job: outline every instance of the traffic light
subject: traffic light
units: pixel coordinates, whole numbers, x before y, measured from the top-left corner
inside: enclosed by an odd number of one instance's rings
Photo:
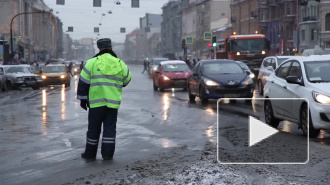
[[[212,43],[213,47],[216,47],[217,45],[217,41],[216,36],[213,36]]]

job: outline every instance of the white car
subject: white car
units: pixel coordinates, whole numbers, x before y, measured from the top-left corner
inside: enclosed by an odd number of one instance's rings
[[[272,100],[267,100],[267,98],[303,98],[308,100],[309,104],[309,133],[310,137],[317,137],[321,129],[330,130],[330,61],[328,56],[310,56],[308,57],[298,57],[294,59],[290,59],[284,62],[268,77],[264,90],[266,99],[264,105],[266,123],[276,128],[281,120],[288,120],[297,123],[302,130],[304,134],[307,134],[307,116],[308,118],[307,102],[303,101],[294,101],[286,100],[282,101]]]
[[[266,57],[263,61],[260,67],[257,81],[259,94],[262,95],[263,95],[264,86],[269,75],[274,72],[274,71],[281,63],[290,58],[294,58],[296,56],[269,56],[271,57]]]

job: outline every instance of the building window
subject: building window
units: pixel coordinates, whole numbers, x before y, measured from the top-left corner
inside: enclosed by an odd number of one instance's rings
[[[327,15],[326,13],[325,20],[325,31],[330,31],[330,13],[328,13]]]
[[[291,4],[290,3],[286,3],[286,15],[290,15],[291,13]]]
[[[302,30],[301,34],[302,40],[303,41],[305,41],[305,30]]]
[[[314,41],[314,29],[311,29],[311,41]]]

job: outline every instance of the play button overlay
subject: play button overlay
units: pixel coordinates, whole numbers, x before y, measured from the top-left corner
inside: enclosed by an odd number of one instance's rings
[[[274,128],[267,125],[261,121],[251,116],[249,116],[249,147],[250,147],[271,136],[279,132],[276,128],[275,130]]]
[[[285,120],[281,120],[275,129],[273,123],[268,124],[265,118],[265,110],[268,114],[270,110],[265,108],[264,103],[266,99],[262,98],[247,99],[233,98],[235,99],[227,98],[218,100],[217,107],[218,111],[217,136],[217,159],[219,163],[224,164],[306,164],[309,159],[309,141],[308,137],[304,136],[296,123]],[[284,114],[289,116],[296,115],[300,114],[293,111],[300,106],[304,100],[300,99],[267,99],[271,104],[281,108],[276,113]],[[251,101],[251,103],[247,103],[246,99]],[[287,108],[286,111],[283,107]]]

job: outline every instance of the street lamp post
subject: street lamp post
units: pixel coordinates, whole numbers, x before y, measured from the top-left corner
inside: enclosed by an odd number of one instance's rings
[[[10,27],[10,37],[11,53],[11,59],[12,61],[14,57],[13,46],[13,37],[12,28],[12,24],[15,18],[21,15],[28,14],[32,14],[45,13],[49,13],[53,11],[51,8],[50,11],[43,11],[45,10],[38,12],[25,12],[16,14],[11,20]]]

